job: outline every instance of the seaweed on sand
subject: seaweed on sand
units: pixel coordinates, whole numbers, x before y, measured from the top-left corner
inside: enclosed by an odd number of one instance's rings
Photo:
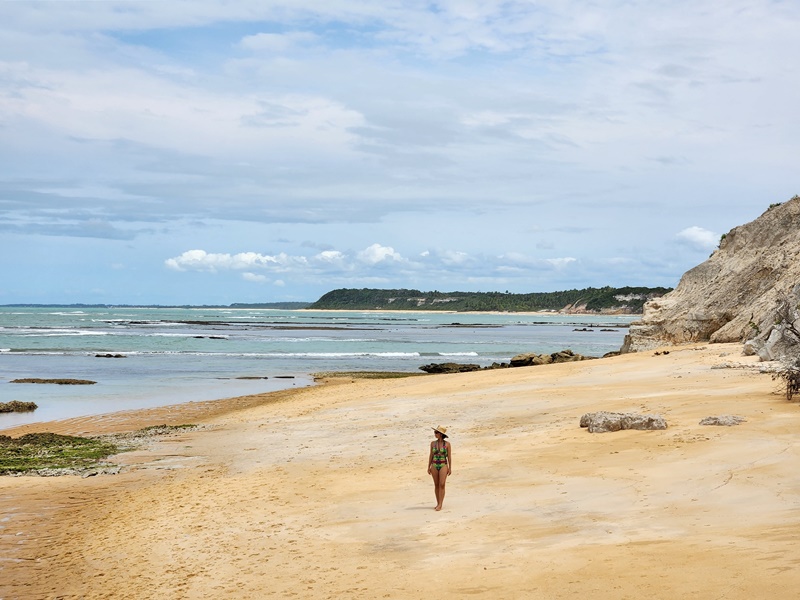
[[[95,465],[99,461],[118,452],[117,445],[104,440],[71,436],[49,433],[28,433],[16,439],[0,434],[0,474],[16,474],[46,469],[66,469],[78,471]]]

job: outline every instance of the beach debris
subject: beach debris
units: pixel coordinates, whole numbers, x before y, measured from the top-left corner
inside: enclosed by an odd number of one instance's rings
[[[580,427],[586,427],[590,433],[600,433],[624,430],[662,430],[667,429],[667,424],[664,418],[660,415],[599,411],[582,415],[580,419]]]
[[[36,403],[13,400],[14,401],[0,403],[0,413],[21,412],[30,412],[35,410],[39,407]]]
[[[785,386],[785,396],[788,401],[792,401],[795,396],[800,395],[800,358],[796,358],[793,363],[780,363],[773,372],[773,380],[781,380]]]
[[[33,384],[47,384],[70,385],[90,385],[98,383],[90,380],[72,379],[63,379],[59,378],[53,379],[31,378],[24,378],[20,379],[11,380],[10,383]]]
[[[711,416],[703,418],[699,423],[700,425],[713,426],[735,426],[747,421],[747,419],[743,417],[734,415],[719,415],[717,416]]]

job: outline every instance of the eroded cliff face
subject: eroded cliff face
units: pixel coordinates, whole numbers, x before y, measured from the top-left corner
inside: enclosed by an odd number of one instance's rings
[[[767,339],[775,326],[776,310],[781,301],[800,293],[800,197],[796,196],[785,203],[773,206],[756,220],[733,229],[722,239],[719,247],[708,260],[687,272],[673,291],[645,304],[642,319],[631,325],[622,352],[649,350],[659,346],[702,341],[719,342],[756,341],[761,338]],[[750,344],[750,350],[761,354],[759,344]],[[765,359],[774,357],[762,355]]]

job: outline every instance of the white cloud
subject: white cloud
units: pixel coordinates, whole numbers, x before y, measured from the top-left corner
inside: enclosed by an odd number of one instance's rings
[[[696,226],[691,226],[681,231],[675,235],[679,242],[699,251],[707,251],[712,250],[718,246],[720,238],[720,234],[715,233],[706,229]]]
[[[264,283],[268,281],[268,279],[266,276],[253,273],[249,272],[242,273],[242,278],[246,281],[258,283]]]
[[[358,253],[357,257],[360,261],[371,265],[375,265],[379,263],[394,261],[402,261],[404,258],[391,247],[385,246],[375,243]]]
[[[555,258],[545,259],[545,263],[546,262],[557,268],[563,268],[572,263],[576,262],[578,260],[571,257],[563,257],[561,258]]]
[[[444,264],[451,265],[462,265],[469,261],[470,257],[467,253],[461,251],[445,250],[439,254],[439,258]]]
[[[189,250],[176,257],[170,258],[165,261],[165,265],[172,270],[184,271],[191,270],[215,272],[225,270],[238,270],[258,268],[280,271],[293,267],[303,266],[307,264],[307,258],[300,256],[291,257],[283,253],[272,256],[251,252],[247,252],[235,254],[221,253],[208,253],[203,250]]]
[[[342,252],[334,250],[325,250],[316,255],[315,259],[321,262],[330,263],[339,263],[343,262],[346,257]]]

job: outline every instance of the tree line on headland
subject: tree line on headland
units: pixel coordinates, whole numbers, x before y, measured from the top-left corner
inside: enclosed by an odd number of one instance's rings
[[[505,292],[423,292],[412,289],[337,289],[327,293],[307,308],[312,309],[341,310],[435,310],[460,312],[479,311],[501,311],[512,312],[551,311],[641,314],[645,302],[649,299],[662,296],[672,289],[663,287],[626,287],[616,288],[607,286],[600,288],[589,288],[552,292],[525,293],[521,294]]]
[[[649,299],[662,296],[673,289],[662,287],[626,287],[616,288],[607,286],[602,288],[589,288],[552,292],[542,292],[518,294],[506,292],[424,292],[413,289],[338,289],[328,292],[315,302],[289,302],[235,303],[223,305],[152,305],[106,304],[9,304],[1,306],[12,307],[32,307],[117,308],[199,308],[282,309],[286,310],[309,309],[334,310],[435,310],[457,312],[483,311],[514,312],[558,311],[578,313],[597,313],[640,314],[644,303]]]

